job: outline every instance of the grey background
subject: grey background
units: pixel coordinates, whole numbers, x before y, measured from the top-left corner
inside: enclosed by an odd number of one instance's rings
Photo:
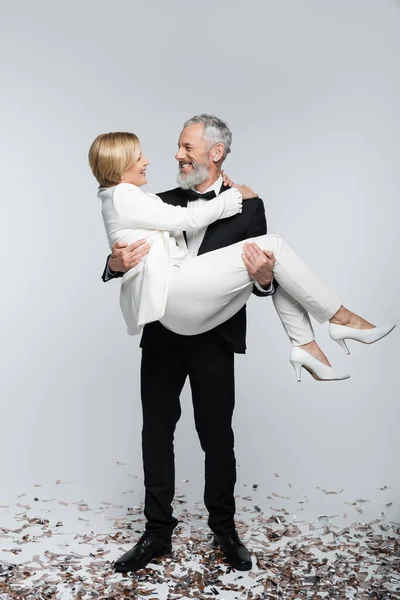
[[[177,138],[184,120],[201,111],[212,112],[227,120],[233,132],[233,151],[225,167],[234,180],[250,184],[264,199],[271,232],[279,232],[340,295],[347,306],[379,324],[399,320],[398,222],[400,94],[400,7],[390,0],[286,0],[238,2],[53,2],[3,2],[0,34],[2,59],[1,128],[2,199],[1,388],[2,430],[0,448],[3,464],[0,504],[33,483],[74,479],[84,498],[102,498],[122,503],[126,472],[135,475],[133,504],[142,500],[140,442],[139,339],[126,336],[118,304],[119,283],[102,284],[100,277],[108,250],[93,178],[86,163],[89,144],[101,132],[120,130],[136,131],[151,162],[147,190],[155,192],[175,186]],[[237,402],[234,420],[240,489],[259,483],[259,502],[270,506],[269,493],[313,497],[307,509],[312,518],[325,509],[324,494],[316,488],[345,491],[330,498],[332,511],[342,510],[343,502],[365,497],[371,515],[380,514],[389,498],[394,502],[389,518],[399,520],[399,452],[398,331],[374,347],[352,344],[349,358],[327,338],[327,328],[316,325],[318,338],[335,366],[352,371],[349,382],[317,383],[305,374],[298,385],[287,359],[290,347],[270,300],[254,298],[249,302],[248,354],[237,358]],[[202,457],[194,427],[188,390],[182,397],[183,415],[176,434],[177,480],[190,479],[184,490],[195,500],[202,500]],[[125,462],[124,473],[115,463]]]

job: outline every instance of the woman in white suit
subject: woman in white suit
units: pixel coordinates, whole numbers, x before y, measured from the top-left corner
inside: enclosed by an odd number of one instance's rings
[[[137,266],[126,273],[122,279],[120,301],[122,312],[130,335],[138,334],[146,323],[159,320],[164,326],[181,335],[196,335],[214,328],[234,315],[248,301],[253,285],[242,259],[242,242],[193,258],[188,257],[183,231],[205,227],[218,219],[231,217],[241,211],[242,201],[255,195],[247,186],[235,186],[201,206],[184,208],[163,203],[156,195],[143,193],[139,188],[147,183],[146,170],[149,162],[142,154],[138,138],[133,133],[107,133],[97,137],[90,148],[89,161],[93,173],[100,185],[98,195],[102,202],[102,214],[110,246],[119,241],[130,243],[144,238],[151,246],[150,252]],[[264,249],[272,251],[275,257],[274,276],[280,285],[273,297],[275,307],[293,346],[290,359],[300,382],[302,366],[318,380],[336,380],[349,378],[348,374],[339,372],[312,356],[307,350],[307,346],[314,338],[309,313],[321,323],[330,321],[329,335],[348,352],[345,339],[353,339],[367,344],[375,342],[391,332],[395,325],[375,327],[343,306],[341,300],[315,275],[282,238],[276,235],[265,235],[247,241],[256,243]]]

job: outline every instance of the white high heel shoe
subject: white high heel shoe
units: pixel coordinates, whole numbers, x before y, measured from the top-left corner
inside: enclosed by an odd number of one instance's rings
[[[395,328],[394,324],[362,330],[336,324],[329,323],[329,336],[335,341],[345,350],[347,354],[351,354],[346,344],[345,339],[351,339],[367,344],[374,343],[387,335]]]
[[[322,362],[315,358],[307,352],[297,347],[293,347],[289,359],[296,373],[298,382],[301,382],[301,367],[305,368],[316,380],[321,381],[341,380],[350,378],[349,374],[343,372],[335,371],[333,368],[323,364]]]

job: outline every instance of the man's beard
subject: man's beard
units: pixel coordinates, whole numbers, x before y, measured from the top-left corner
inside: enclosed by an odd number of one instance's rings
[[[179,171],[177,178],[177,182],[180,187],[185,190],[194,188],[202,183],[208,179],[209,175],[208,164],[204,163],[193,163],[193,171],[186,175]]]

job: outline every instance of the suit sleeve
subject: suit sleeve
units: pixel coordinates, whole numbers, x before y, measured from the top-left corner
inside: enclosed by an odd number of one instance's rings
[[[263,201],[259,197],[259,202],[257,202],[253,215],[250,221],[246,236],[248,238],[264,235],[267,233],[267,222],[265,213],[265,209]],[[263,292],[254,285],[253,288],[253,293],[257,296],[261,297],[268,296],[274,294],[278,285],[277,281],[274,278],[270,287],[272,288],[267,291]]]
[[[155,195],[145,193],[135,186],[127,184],[121,184],[115,188],[113,199],[114,207],[118,215],[127,221],[128,226],[139,228],[169,231],[173,230],[182,231],[206,227],[217,220],[233,216],[242,211],[242,197],[236,189],[231,189],[221,194],[217,197],[200,206],[190,206],[186,207],[174,206],[165,203]]]
[[[111,280],[116,278],[121,277],[125,274],[121,272],[116,272],[112,271],[109,267],[109,260],[111,256],[111,253],[107,258],[104,270],[101,278],[103,282],[107,282]]]

